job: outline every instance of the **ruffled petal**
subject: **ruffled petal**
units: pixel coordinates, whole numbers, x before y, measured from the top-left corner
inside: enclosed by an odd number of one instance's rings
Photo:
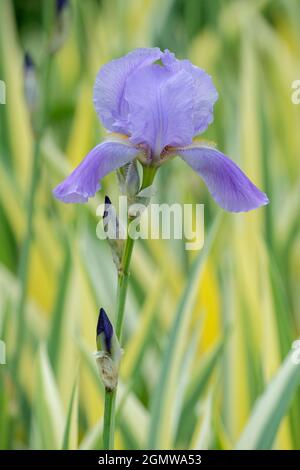
[[[265,193],[259,190],[248,178],[235,163],[215,148],[198,144],[183,149],[179,149],[176,153],[180,156],[202,177],[215,201],[225,210],[235,212],[242,212],[251,210],[267,204],[269,201]]]
[[[193,65],[189,60],[178,60],[172,52],[166,50],[163,55],[161,60],[166,68],[174,72],[179,70],[183,70],[190,74],[193,80],[192,92],[193,94],[193,111],[194,135],[204,132],[213,120],[213,107],[218,98],[218,94],[211,77],[203,70],[198,67]]]
[[[133,51],[125,56],[105,64],[100,70],[97,76],[94,88],[94,103],[96,111],[105,128],[114,132],[118,132],[128,134],[127,129],[127,120],[128,106],[124,99],[124,88],[127,78],[137,69],[152,63],[161,58],[162,53],[159,48],[140,48]]]
[[[96,146],[91,151],[67,178],[54,189],[53,192],[56,198],[66,203],[84,203],[100,189],[100,181],[104,176],[131,161],[137,156],[140,151],[133,146],[127,141],[106,141]]]
[[[149,145],[156,156],[160,154],[163,148],[168,145],[175,146],[187,145],[191,143],[194,131],[192,118],[193,112],[193,97],[190,91],[193,84],[191,76],[183,70],[174,73],[159,64],[153,64],[135,71],[127,80],[125,91],[125,98],[128,103],[129,109],[128,117],[131,143],[139,144],[143,143]]]

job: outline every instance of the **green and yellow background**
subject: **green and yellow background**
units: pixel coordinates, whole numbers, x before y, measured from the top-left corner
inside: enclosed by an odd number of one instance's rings
[[[292,103],[292,82],[300,78],[300,2],[295,0],[71,0],[57,26],[55,17],[47,20],[50,0],[0,0],[0,79],[6,82],[6,105],[0,105],[0,339],[6,343],[6,365],[0,365],[0,449],[100,449],[102,444],[103,391],[94,360],[96,321],[101,305],[113,320],[116,294],[116,275],[108,245],[96,238],[96,208],[106,194],[117,203],[117,181],[114,173],[104,179],[102,191],[86,205],[65,205],[53,199],[52,190],[104,135],[92,104],[93,84],[99,66],[135,48],[157,46],[170,49],[180,58],[187,58],[211,74],[219,93],[214,120],[204,137],[216,142],[269,197],[270,205],[248,214],[225,213],[215,204],[201,180],[183,162],[175,160],[161,168],[156,180],[157,202],[205,203],[205,243],[202,252],[187,252],[182,241],[154,240],[139,241],[135,244],[126,314],[122,362],[116,421],[116,447],[122,449],[218,449],[251,448],[300,449],[300,371],[288,355],[300,332],[300,163],[300,107]],[[48,33],[59,38],[57,50],[52,56],[47,86],[38,90],[38,101],[47,100],[47,113],[41,136],[32,129],[33,117],[24,96],[23,56],[27,50],[33,58],[38,82],[42,80]],[[38,172],[32,195],[33,154],[37,153]],[[32,233],[28,238],[28,220],[32,220]],[[24,260],[27,245],[29,257]]]

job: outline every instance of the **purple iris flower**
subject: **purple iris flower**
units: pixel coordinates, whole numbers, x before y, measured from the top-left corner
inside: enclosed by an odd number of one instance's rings
[[[94,103],[97,113],[105,128],[110,132],[105,140],[92,149],[76,169],[60,184],[54,189],[54,195],[63,202],[84,203],[100,189],[100,180],[109,173],[137,158],[143,165],[158,166],[174,156],[179,156],[201,176],[216,202],[225,210],[238,212],[251,210],[268,203],[268,197],[253,184],[234,162],[213,146],[203,142],[194,140],[194,137],[204,132],[213,120],[213,108],[218,96],[210,76],[187,60],[179,60],[167,50],[163,52],[158,48],[140,48],[103,66],[97,76],[94,89]]]

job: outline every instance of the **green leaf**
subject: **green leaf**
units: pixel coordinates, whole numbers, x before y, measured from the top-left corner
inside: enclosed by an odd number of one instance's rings
[[[149,436],[149,440],[148,445],[150,449],[163,448],[169,448],[172,442],[174,430],[173,424],[174,416],[172,408],[175,404],[174,396],[181,367],[181,362],[183,350],[185,346],[186,335],[193,306],[195,300],[204,263],[207,257],[219,226],[219,219],[217,219],[212,228],[209,235],[206,240],[204,247],[195,260],[189,275],[186,286],[173,322],[163,357],[158,382],[153,395]]]
[[[64,322],[64,309],[66,294],[67,294],[68,284],[71,266],[71,259],[69,243],[65,241],[64,248],[65,257],[58,285],[58,290],[56,298],[54,310],[53,309],[48,342],[48,351],[51,364],[55,371],[57,370],[61,349],[65,331]]]
[[[210,351],[204,356],[187,390],[181,413],[180,422],[178,429],[178,442],[187,444],[193,430],[196,420],[195,408],[200,399],[207,387],[218,363],[222,355],[228,335],[226,334],[224,338]]]
[[[45,347],[41,346],[39,354],[37,368],[35,399],[33,405],[33,423],[31,447],[35,449],[43,449],[48,450],[59,449],[61,446],[64,424],[64,419],[63,410],[59,394],[53,373],[49,361]]]
[[[191,449],[198,449],[205,450],[209,449],[213,434],[212,416],[213,414],[213,395],[211,391],[208,396],[200,408],[199,412],[198,422],[193,436]]]
[[[103,420],[101,419],[94,427],[89,430],[83,439],[80,445],[79,450],[98,450],[102,448],[103,443],[103,439],[102,435],[103,431]]]
[[[78,445],[78,378],[76,378],[73,387],[71,397],[69,404],[68,412],[65,427],[62,446],[62,450],[67,450],[72,449],[76,450]]]
[[[255,404],[253,412],[236,446],[237,449],[271,449],[279,426],[283,418],[287,412],[296,389],[300,381],[300,364],[296,365],[292,359],[292,354],[289,354],[277,373],[262,395]]]

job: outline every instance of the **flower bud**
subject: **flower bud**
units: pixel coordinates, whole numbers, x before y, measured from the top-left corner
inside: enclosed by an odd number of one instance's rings
[[[120,190],[121,193],[131,199],[136,195],[139,190],[140,186],[140,178],[138,170],[136,161],[132,161],[134,162],[129,163],[122,167],[117,170],[117,174]]]
[[[25,98],[29,108],[30,112],[33,113],[37,106],[37,82],[36,71],[34,63],[30,55],[27,51],[24,56],[24,64],[23,68],[24,72],[24,90]]]
[[[63,11],[68,5],[69,1],[67,0],[56,0],[56,9],[57,15],[61,14]]]
[[[96,338],[97,348],[96,359],[100,376],[107,391],[112,391],[117,387],[118,379],[118,375],[121,356],[121,349],[113,327],[104,309],[101,307],[99,314],[97,325],[97,331]]]
[[[68,6],[69,2],[68,0],[56,0],[55,7],[55,11],[54,26],[52,34],[50,40],[50,53],[53,54],[57,52],[63,45],[67,37],[69,28],[69,10]]]
[[[105,209],[103,215],[103,227],[107,237],[107,240],[110,246],[112,253],[114,262],[119,270],[122,255],[125,235],[124,234],[124,229],[120,225],[116,211],[110,200],[108,196],[105,196]]]
[[[127,194],[129,198],[133,197],[138,193],[140,186],[140,177],[139,175],[136,161],[133,161],[129,166],[127,171],[126,180],[126,186]]]

